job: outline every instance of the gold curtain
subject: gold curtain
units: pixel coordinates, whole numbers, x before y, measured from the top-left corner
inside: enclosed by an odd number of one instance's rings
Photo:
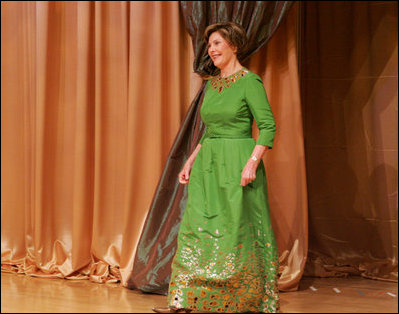
[[[130,272],[138,238],[164,163],[196,86],[191,84],[192,60],[191,43],[179,16],[178,2],[96,2],[85,1],[51,2],[38,1],[12,2],[2,1],[1,5],[2,93],[1,105],[2,123],[2,269],[38,276],[69,278],[88,278],[101,282],[125,278]]]
[[[279,289],[285,291],[292,291],[297,289],[305,267],[308,247],[307,196],[305,158],[298,67],[297,35],[298,31],[298,4],[295,3],[268,44],[257,52],[250,61],[249,68],[262,77],[276,121],[275,147],[264,155],[264,160],[269,186],[269,197],[273,227],[276,235],[280,257],[280,268]],[[254,127],[254,136],[258,130]]]
[[[184,115],[202,82],[192,69],[193,55],[191,42],[180,17],[178,2],[43,2],[39,1],[9,2],[1,2],[2,19],[2,270],[23,273],[34,276],[92,280],[98,282],[121,280],[123,285],[131,271],[133,258],[144,220],[169,151]],[[281,256],[282,268],[281,287],[285,290],[296,289],[302,274],[307,251],[307,203],[297,63],[296,34],[297,9],[295,5],[268,45],[256,53],[248,67],[263,78],[278,127],[275,148],[264,157],[269,182],[272,217]]]

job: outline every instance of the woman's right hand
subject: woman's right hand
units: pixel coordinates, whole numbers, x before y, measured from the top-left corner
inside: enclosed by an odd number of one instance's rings
[[[186,162],[186,163],[181,171],[178,176],[180,184],[188,184],[189,180],[190,172],[191,172],[192,164],[188,162]]]

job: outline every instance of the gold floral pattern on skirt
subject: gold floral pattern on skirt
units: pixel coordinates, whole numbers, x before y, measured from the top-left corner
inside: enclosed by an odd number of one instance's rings
[[[187,308],[198,311],[205,311],[227,313],[253,312],[272,313],[280,312],[279,293],[277,284],[278,270],[278,256],[273,244],[267,243],[261,244],[255,239],[249,247],[239,243],[232,252],[223,252],[217,249],[219,247],[218,242],[222,239],[208,237],[208,243],[213,242],[214,254],[210,254],[193,243],[184,247],[175,257],[172,264],[173,271],[169,286],[168,305],[179,308]]]
[[[224,78],[219,75],[212,79],[211,79],[210,83],[213,89],[217,90],[218,93],[222,92],[225,88],[229,88],[234,83],[242,77],[243,77],[249,72],[247,69],[243,68],[242,69],[235,73],[231,75]]]

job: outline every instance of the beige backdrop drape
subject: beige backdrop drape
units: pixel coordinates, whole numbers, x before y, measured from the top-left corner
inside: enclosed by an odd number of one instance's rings
[[[84,1],[54,2],[6,2],[1,2],[2,44],[2,164],[2,268],[38,276],[85,278],[100,282],[124,278],[129,274],[138,238],[167,154],[190,102],[192,64],[190,59],[191,45],[179,15],[178,2],[88,2]]]
[[[193,57],[191,43],[182,23],[177,2],[40,2],[6,2],[1,2],[2,44],[2,208],[2,269],[36,276],[75,279],[89,279],[98,282],[121,280],[124,285],[131,270],[135,250],[144,220],[172,143],[189,104],[202,81],[192,70]],[[297,61],[297,8],[294,6],[268,45],[253,57],[248,67],[263,78],[278,127],[275,148],[264,156],[269,183],[272,217],[281,257],[281,287],[285,290],[296,289],[306,261],[307,243],[307,209],[305,169]]]
[[[306,161],[309,197],[309,256],[305,274],[315,276],[334,276],[361,275],[368,278],[397,281],[398,275],[398,88],[398,1],[303,1],[301,5],[301,87],[306,145]]]
[[[249,68],[262,77],[272,110],[275,116],[276,126],[275,146],[265,154],[264,161],[268,180],[269,198],[272,222],[276,237],[280,256],[280,269],[279,288],[284,291],[296,290],[303,274],[307,258],[308,242],[308,224],[307,191],[304,146],[298,68],[298,25],[299,21],[298,2],[296,2],[291,9],[268,44],[254,55],[250,61]],[[257,137],[257,129],[255,128],[255,134]]]

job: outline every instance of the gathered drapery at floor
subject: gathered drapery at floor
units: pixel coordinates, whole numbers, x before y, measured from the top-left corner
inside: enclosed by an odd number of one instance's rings
[[[301,46],[301,90],[303,107],[306,161],[309,204],[309,262],[306,268],[306,275],[321,276],[334,276],[361,275],[367,278],[397,281],[398,253],[398,216],[397,189],[398,151],[397,146],[398,122],[397,118],[398,54],[398,27],[397,2],[378,1],[320,2],[301,2],[302,17]]]
[[[17,272],[39,277],[82,278],[99,282],[120,280],[124,282],[131,269],[137,243],[150,202],[171,145],[187,110],[193,92],[197,87],[191,78],[191,43],[180,18],[178,2],[135,2],[115,1],[107,3],[90,1],[48,2],[37,1],[1,2],[2,44],[2,216],[2,270]]]
[[[178,2],[146,2],[114,1],[109,3],[86,1],[52,2],[32,1],[6,2],[1,3],[2,77],[1,109],[2,129],[2,187],[1,206],[2,270],[40,277],[54,277],[70,279],[89,279],[96,282],[119,281],[127,287],[134,271],[133,264],[140,237],[145,230],[145,221],[166,167],[173,167],[176,174],[202,134],[202,126],[198,114],[199,104],[190,104],[193,99],[200,103],[202,80],[193,70],[195,47],[192,43]],[[282,290],[295,290],[303,273],[307,249],[307,209],[309,197],[309,259],[304,275],[335,276],[360,273],[367,278],[397,280],[397,135],[397,26],[396,3],[372,1],[365,3],[294,3],[268,43],[258,49],[244,65],[262,77],[277,123],[276,146],[263,157],[269,183],[271,212],[280,253],[281,267],[280,286]],[[178,191],[181,203],[162,205],[180,208],[184,203],[184,189],[175,190],[177,177],[169,176],[170,188],[163,193]],[[315,24],[323,21],[322,33],[316,34]],[[170,156],[174,144],[179,143],[180,152]],[[165,285],[166,273],[165,278],[151,285]],[[163,266],[148,259],[152,265]]]

